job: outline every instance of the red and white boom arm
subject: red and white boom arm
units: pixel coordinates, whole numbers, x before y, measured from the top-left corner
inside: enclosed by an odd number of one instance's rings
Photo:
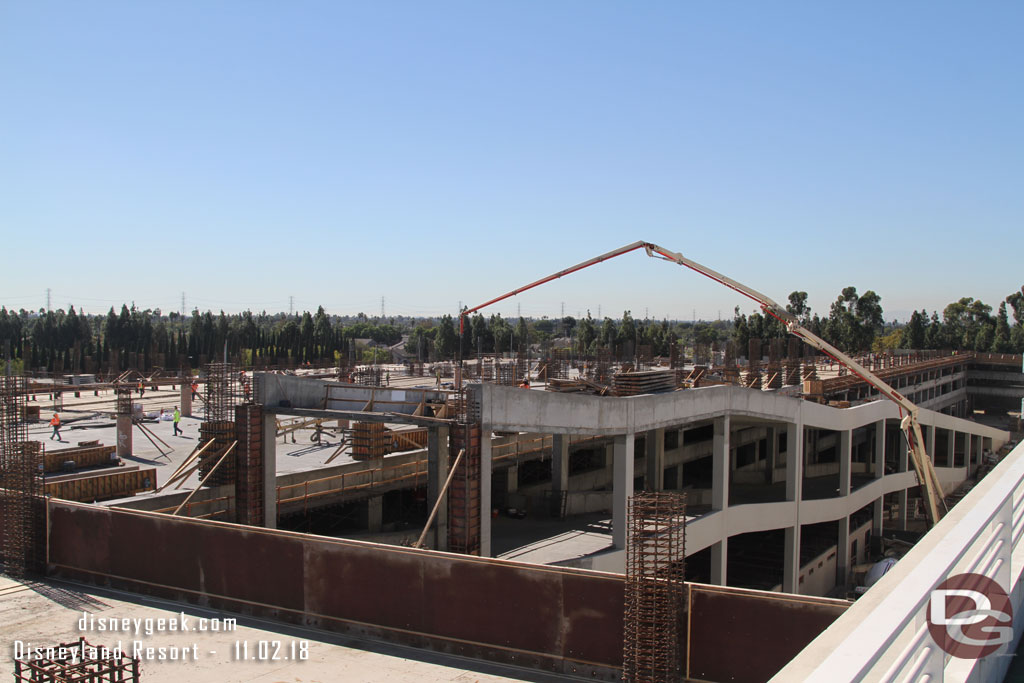
[[[931,460],[926,452],[921,428],[918,420],[919,408],[905,397],[850,357],[799,324],[799,320],[783,307],[766,295],[685,257],[681,254],[648,242],[638,241],[558,272],[483,303],[460,313],[460,335],[464,330],[465,316],[488,306],[533,288],[617,256],[644,248],[648,256],[670,261],[686,267],[714,280],[755,301],[765,313],[774,317],[784,324],[787,331],[829,356],[879,391],[882,395],[898,404],[903,414],[901,426],[908,441],[908,451],[925,493],[926,510],[930,523],[937,523],[945,509],[941,486]]]

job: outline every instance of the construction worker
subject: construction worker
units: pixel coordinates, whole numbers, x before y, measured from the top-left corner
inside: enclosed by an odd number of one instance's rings
[[[142,398],[144,395],[145,387],[144,389],[144,384],[142,380],[140,380],[138,384],[139,397]]]
[[[524,377],[520,385],[519,384],[520,388],[529,389],[531,389],[531,385],[528,377]]]
[[[173,414],[173,418],[174,434],[176,437],[179,433],[183,434],[183,430],[181,430],[179,426],[181,418],[181,414],[178,406],[175,406]]]
[[[50,438],[50,440],[56,437],[58,441],[62,441],[59,431],[61,423],[59,415],[55,413],[50,421],[50,424],[53,429],[53,433]]]
[[[390,386],[390,373],[388,369],[386,372],[386,385]]]
[[[193,399],[194,401],[197,397],[198,385],[197,381],[193,380],[191,384],[192,401]]]

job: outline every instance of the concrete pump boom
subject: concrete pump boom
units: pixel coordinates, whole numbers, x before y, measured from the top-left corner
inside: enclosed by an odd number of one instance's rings
[[[865,381],[899,406],[901,414],[901,428],[907,439],[909,453],[925,495],[926,511],[930,524],[936,523],[945,511],[945,507],[941,484],[925,447],[922,431],[918,419],[919,407],[843,352],[800,325],[799,320],[783,307],[769,297],[730,278],[683,256],[652,243],[638,241],[558,272],[466,310],[460,313],[460,336],[464,331],[464,322],[467,315],[512,296],[617,256],[643,248],[650,257],[663,259],[691,269],[724,285],[756,302],[766,314],[773,316],[785,325],[787,331],[829,356]]]

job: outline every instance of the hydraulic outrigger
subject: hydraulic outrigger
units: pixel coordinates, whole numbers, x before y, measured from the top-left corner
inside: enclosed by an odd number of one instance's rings
[[[730,278],[685,257],[680,253],[671,251],[650,242],[638,241],[583,262],[519,288],[472,308],[462,311],[460,315],[460,336],[464,331],[464,324],[466,316],[488,306],[551,281],[632,251],[644,249],[648,256],[669,261],[693,270],[755,301],[765,313],[777,319],[785,325],[787,331],[827,355],[878,390],[880,394],[893,401],[900,407],[901,429],[906,436],[910,457],[923,490],[929,524],[935,524],[946,510],[941,486],[931,460],[926,451],[922,432],[918,418],[920,408],[850,357],[802,326],[796,317],[769,297]]]

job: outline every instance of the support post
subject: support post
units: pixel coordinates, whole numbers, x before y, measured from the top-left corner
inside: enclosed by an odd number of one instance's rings
[[[645,432],[645,462],[646,466],[645,481],[645,489],[649,491],[664,491],[665,453],[664,444],[665,428],[659,428]]]
[[[367,525],[369,533],[381,533],[383,524],[383,496],[372,496],[367,501]]]
[[[852,446],[852,430],[841,430],[839,433],[839,481],[839,497],[845,497],[850,495],[851,488]]]
[[[628,501],[633,493],[634,469],[634,434],[632,432],[614,437],[613,488],[613,546],[618,549],[625,549],[627,541],[627,530]]]
[[[850,534],[849,515],[844,515],[838,521],[837,556],[836,576],[838,585],[842,587],[846,586],[848,582],[851,567],[850,544]]]
[[[264,526],[269,529],[277,529],[277,490],[276,467],[276,443],[275,443],[277,427],[275,415],[265,411],[263,419],[263,437],[262,441],[264,476]]]
[[[486,423],[481,426],[480,439],[480,557],[491,557],[492,485],[491,484],[493,463],[492,454],[492,427]]]
[[[132,433],[133,421],[132,417],[129,413],[128,415],[118,415],[116,418],[116,452],[117,456],[122,458],[131,456],[133,449]]]
[[[180,399],[179,397],[180,412],[182,417],[192,417],[192,408],[191,387],[187,380],[180,386]]]
[[[795,526],[785,527],[783,574],[782,590],[786,593],[799,594],[800,546],[800,526],[798,522]]]
[[[556,493],[561,493],[569,490],[569,439],[568,435],[558,434],[552,435],[552,491]]]
[[[448,427],[444,426],[428,428],[428,504],[432,507],[436,504],[448,475],[449,463]],[[448,550],[448,510],[447,505],[441,505],[437,513],[435,532],[435,550]]]
[[[713,443],[712,510],[724,510],[728,505],[728,499],[730,472],[730,428],[730,415],[725,415],[714,420]]]
[[[727,567],[728,545],[728,538],[723,538],[720,542],[713,544],[710,549],[711,553],[711,558],[710,581],[712,585],[727,586]]]

